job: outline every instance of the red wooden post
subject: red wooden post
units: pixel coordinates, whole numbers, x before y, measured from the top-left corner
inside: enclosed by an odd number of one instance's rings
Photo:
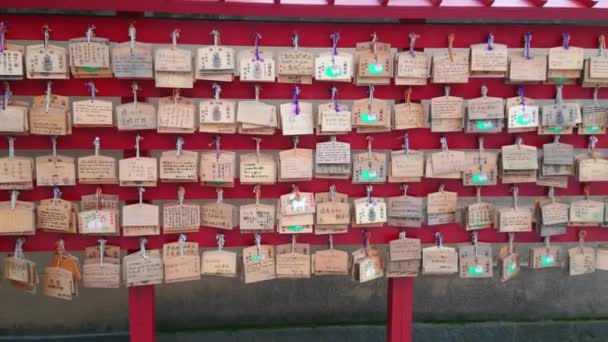
[[[387,326],[386,337],[387,342],[411,342],[413,331],[413,286],[414,278],[393,278],[388,280],[388,303]]]
[[[129,319],[130,341],[133,342],[156,342],[155,329],[155,306],[154,285],[149,286],[141,286],[129,288]]]

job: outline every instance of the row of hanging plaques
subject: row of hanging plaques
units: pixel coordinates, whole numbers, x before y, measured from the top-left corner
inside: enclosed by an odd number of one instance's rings
[[[276,246],[261,244],[261,235],[255,234],[255,245],[242,250],[241,263],[237,263],[237,252],[224,250],[224,235],[217,234],[218,249],[204,250],[200,255],[198,242],[186,242],[186,235],[180,235],[178,241],[164,244],[162,249],[146,250],[146,239],[140,239],[140,250],[123,257],[119,246],[106,245],[106,239],[99,239],[99,245],[86,248],[82,266],[79,259],[66,251],[63,240],[58,241],[58,248],[51,256],[49,265],[42,270],[42,292],[47,296],[70,301],[77,296],[80,282],[87,288],[117,288],[201,280],[201,276],[235,278],[240,274],[246,284],[275,279],[305,279],[313,276],[337,276],[350,274],[353,280],[361,283],[384,277],[414,277],[420,275],[441,275],[458,274],[462,279],[493,278],[496,259],[500,279],[504,282],[516,277],[524,265],[520,254],[515,248],[513,242],[514,235],[510,233],[508,246],[503,246],[495,259],[491,245],[478,242],[477,232],[473,232],[471,245],[462,245],[457,248],[444,246],[440,232],[436,234],[437,245],[423,248],[419,239],[408,238],[402,232],[398,239],[390,241],[386,258],[377,246],[370,245],[367,232],[363,237],[363,247],[351,253],[334,248],[331,234],[329,238],[329,249],[322,249],[312,252],[309,244],[297,243],[294,235],[291,243]],[[584,244],[585,231],[579,231],[579,245],[564,252],[562,247],[553,245],[546,238],[544,246],[529,249],[528,266],[533,269],[560,268],[567,265],[570,276],[589,274],[599,270],[608,270],[608,245],[599,245],[597,249]],[[24,237],[16,241],[15,252],[3,259],[3,276],[14,287],[28,293],[35,294],[40,281],[36,263],[26,258],[23,251]]]
[[[318,53],[300,47],[298,34],[293,35],[293,49],[275,52],[260,47],[261,34],[255,33],[255,47],[238,50],[233,47],[220,45],[220,36],[217,30],[212,31],[213,45],[198,47],[195,54],[189,49],[179,47],[177,43],[180,35],[179,28],[170,33],[172,46],[153,49],[152,45],[136,41],[136,29],[132,24],[128,29],[129,41],[111,45],[108,39],[95,36],[95,25],[88,26],[84,37],[70,39],[67,48],[49,43],[51,29],[46,25],[42,26],[43,43],[24,47],[6,42],[8,23],[0,24],[0,79],[66,79],[71,75],[76,78],[155,78],[157,87],[170,88],[192,88],[195,79],[218,81],[232,81],[237,74],[241,81],[266,82],[309,83],[313,80],[347,82],[354,80],[356,84],[390,84],[393,77],[397,85],[425,85],[429,76],[434,83],[466,83],[470,77],[495,77],[506,78],[511,82],[540,82],[573,83],[580,79],[584,86],[608,86],[608,56],[604,54],[605,40],[603,34],[598,37],[598,49],[592,52],[570,45],[570,34],[563,33],[563,45],[541,52],[531,50],[532,33],[525,33],[523,51],[509,51],[506,45],[494,42],[494,36],[490,33],[486,42],[473,45],[468,49],[454,49],[455,34],[448,34],[448,48],[428,54],[414,49],[417,33],[409,34],[409,50],[396,53],[389,43],[380,42],[377,34],[372,34],[370,41],[357,43],[354,53],[338,51],[339,33],[333,33],[330,37],[332,49]]]

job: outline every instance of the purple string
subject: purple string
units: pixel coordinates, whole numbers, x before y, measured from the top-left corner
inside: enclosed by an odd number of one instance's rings
[[[525,101],[524,90],[523,86],[519,86],[517,92],[518,94],[521,98],[521,103],[524,108],[525,106]]]
[[[487,50],[491,51],[494,50],[494,37],[492,33],[489,33],[487,39]]]
[[[45,50],[47,47],[47,41],[48,29],[47,27],[43,27],[42,31],[42,35],[43,47]]]
[[[409,49],[409,53],[413,58],[415,55],[415,49],[414,51],[415,42],[418,37],[419,36],[414,33],[410,33],[409,35],[410,41]]]
[[[3,53],[4,51],[4,47],[5,43],[4,41],[6,32],[8,27],[8,23],[6,22],[0,22],[0,53]]]
[[[3,110],[6,110],[9,102],[9,99],[12,94],[12,93],[7,85],[5,88],[3,96]]]
[[[261,35],[258,33],[256,33],[255,38],[255,60],[258,61],[262,61],[264,60],[260,57],[259,48],[259,42],[261,38]]]
[[[295,115],[299,115],[300,113],[300,108],[298,98],[298,96],[300,89],[298,86],[295,86],[292,92],[292,102],[294,106],[294,113]]]
[[[568,32],[565,32],[562,34],[563,38],[563,48],[565,49],[569,49],[570,36]]]
[[[333,104],[334,105],[334,109],[336,112],[340,112],[341,109],[337,100],[337,89],[334,87],[332,87],[330,91],[331,91],[331,95]]]
[[[340,36],[339,32],[334,32],[330,37],[332,40],[332,55],[335,56],[337,55],[337,47]]]
[[[526,59],[531,59],[531,52],[530,52],[532,36],[531,32],[525,32],[524,37],[524,55]]]
[[[91,98],[91,102],[93,102],[95,98],[96,88],[93,82],[89,82],[86,84],[89,89]]]
[[[367,256],[367,252],[368,254],[367,248],[369,244],[369,234],[367,230],[362,230],[362,233],[363,247]]]

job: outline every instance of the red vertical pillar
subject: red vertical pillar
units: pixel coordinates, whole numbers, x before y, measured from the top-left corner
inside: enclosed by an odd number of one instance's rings
[[[387,342],[411,342],[413,331],[413,286],[414,278],[409,277],[407,278],[392,278],[388,280],[388,300],[387,329],[386,334],[387,338]]]
[[[130,342],[156,342],[155,329],[155,304],[154,285],[146,286],[129,287],[129,320]]]

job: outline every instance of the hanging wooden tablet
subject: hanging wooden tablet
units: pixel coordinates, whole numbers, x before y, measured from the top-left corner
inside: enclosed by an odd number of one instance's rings
[[[75,101],[72,103],[73,107],[72,114],[73,112],[73,127],[114,127],[113,108],[113,103],[110,101],[100,100],[96,99],[96,94],[98,91],[94,83],[95,82],[89,82],[85,85],[89,88],[91,96],[89,100]]]
[[[608,245],[604,244],[601,244],[597,245],[595,260],[596,261],[595,266],[596,266],[596,270],[600,270],[604,271],[608,270]]]
[[[216,133],[220,133],[224,134],[231,133],[236,133],[237,128],[236,115],[236,102],[234,101],[224,99],[220,99],[221,88],[219,84],[213,83],[212,87],[214,91],[214,99],[210,100],[201,100],[199,104],[199,132]]]
[[[118,211],[119,203],[118,196],[114,195],[106,195],[101,193],[101,188],[98,188],[96,194],[83,196],[81,202],[81,210],[78,214],[78,225],[80,234],[116,235],[120,233],[120,227],[118,219]]]
[[[492,227],[494,225],[495,213],[495,206],[491,203],[483,202],[481,198],[481,187],[478,186],[476,190],[476,202],[467,206],[465,212],[465,226],[467,231],[484,229]]]
[[[99,245],[85,248],[85,257],[83,265],[83,286],[86,288],[119,288],[121,283],[121,254],[120,247],[116,246],[106,245],[106,239],[98,239]]]
[[[521,262],[520,254],[516,252],[513,244],[515,233],[509,233],[509,242],[508,246],[502,246],[498,254],[498,268],[500,276],[502,283],[512,279],[520,273],[521,267]]]
[[[518,97],[507,98],[505,104],[507,111],[507,125],[509,133],[536,131],[540,123],[539,107],[534,104],[534,100],[524,96],[524,87],[518,87]]]
[[[202,253],[201,260],[201,274],[208,275],[232,278],[237,277],[237,253],[224,250],[224,234],[216,234],[216,240],[218,244],[218,249],[214,250],[207,250]]]
[[[401,196],[389,197],[387,199],[387,222],[389,226],[399,227],[420,228],[424,220],[425,205],[424,204],[424,198],[420,197],[411,196],[407,194],[408,184],[402,185],[403,193]]]
[[[161,98],[159,98],[157,120],[158,118],[157,131],[160,133],[176,133],[180,134],[187,133],[194,133],[198,126],[197,117],[195,114],[195,108],[193,99],[180,96],[180,89],[173,89],[173,96]]]
[[[300,192],[298,187],[296,185],[292,185],[292,191],[290,194],[282,195],[279,200],[277,215],[278,219],[278,232],[281,234],[294,234],[313,233],[314,215],[316,211],[314,195],[313,193]]]
[[[372,185],[367,185],[366,187],[367,197],[356,199],[354,202],[354,216],[351,222],[353,228],[367,228],[382,227],[387,221],[387,208],[384,198],[372,197],[371,193],[373,189]]]
[[[195,242],[186,242],[186,235],[180,234],[178,242],[164,244],[162,253],[163,259],[165,283],[171,283],[200,280],[201,274],[201,265],[199,255],[199,245]]]
[[[538,166],[537,148],[533,146],[524,145],[521,138],[517,138],[517,144],[502,146],[501,150],[502,184],[521,183],[527,183],[536,181]]]
[[[217,188],[217,201],[215,202],[203,204],[201,207],[201,224],[202,226],[220,229],[231,230],[238,226],[239,222],[237,210],[236,206],[223,201],[223,188]]]
[[[36,182],[37,186],[55,186],[76,185],[76,170],[75,159],[71,157],[58,155],[56,148],[56,137],[51,137],[52,145],[52,155],[42,156],[36,157]]]
[[[254,204],[241,205],[239,209],[239,226],[241,233],[274,232],[276,221],[276,209],[274,205],[262,204],[259,201],[261,194],[260,185],[254,186],[255,200]]]
[[[559,142],[559,135],[556,135],[553,143],[545,144],[543,146],[543,152],[541,170],[541,174],[545,176],[562,176],[567,178],[567,176],[574,175],[574,149],[573,145],[563,143]]]
[[[453,44],[456,36],[452,33],[448,35],[448,46],[447,53],[435,54],[432,60],[432,83],[467,83],[469,76],[469,55],[468,51],[464,52],[458,52],[454,51]]]
[[[466,170],[467,164],[466,155],[463,151],[448,150],[447,140],[444,136],[440,138],[441,146],[441,152],[432,153],[427,159],[427,167],[426,171],[427,177],[440,178],[461,178],[461,173]]]
[[[606,44],[604,35],[600,35],[598,38],[598,51],[597,55],[586,58],[584,62],[582,85],[584,87],[599,87],[608,85],[608,58],[605,53]]]
[[[127,287],[154,285],[155,284],[159,284],[163,282],[163,263],[161,251],[157,249],[153,250],[146,250],[145,248],[146,238],[140,238],[140,251],[135,252],[124,257],[123,260],[123,278]]]
[[[386,85],[390,84],[393,73],[394,62],[390,44],[378,42],[378,37],[376,33],[372,33],[370,42],[360,42],[356,44],[355,57],[357,67],[355,69],[355,85],[383,84]]]
[[[136,141],[136,157],[121,159],[119,162],[119,180],[120,186],[156,186],[158,177],[157,162],[156,158],[146,157],[140,157],[140,142],[143,138],[137,134]]]
[[[339,193],[336,192],[336,187],[332,185],[327,193],[315,193],[316,213],[316,218],[314,230],[316,235],[325,234],[331,234],[346,233],[348,229],[348,226],[351,221],[351,208],[348,199],[348,195]]]
[[[331,88],[331,103],[319,104],[316,119],[316,129],[317,135],[335,135],[346,134],[352,130],[352,114],[349,107],[337,101],[337,94],[338,92],[337,88],[332,86]]]
[[[586,226],[597,226],[603,224],[604,217],[605,203],[602,201],[598,201],[589,199],[590,189],[589,185],[586,185],[584,190],[585,194],[585,198],[581,200],[574,200],[570,205],[569,217],[571,225]]]
[[[300,93],[300,87],[296,85],[293,90],[292,101],[288,103],[280,104],[281,124],[282,132],[284,136],[303,135],[307,135],[314,134],[314,120],[312,103],[299,101],[298,97]]]
[[[420,240],[406,237],[405,231],[399,233],[399,239],[389,241],[389,248],[387,268],[387,278],[406,277],[414,277],[418,275],[421,264],[421,257],[422,259]]]
[[[314,71],[314,56],[312,52],[300,49],[299,44],[299,35],[294,32],[292,39],[293,49],[280,51],[277,58],[278,65],[277,68],[277,83],[283,83],[311,84]]]
[[[395,79],[395,85],[407,85],[411,86],[416,85],[427,85],[427,80],[430,76],[431,66],[431,58],[426,53],[414,50],[415,42],[420,36],[415,33],[409,33],[409,51],[400,52],[396,54]]]
[[[255,46],[253,50],[244,50],[238,53],[240,81],[261,82],[275,82],[276,72],[274,57],[273,53],[269,51],[260,50],[260,41],[262,37],[259,33],[255,32]]]
[[[259,101],[260,86],[254,85],[255,101],[239,101],[236,120],[239,125],[238,132],[242,134],[251,134],[270,135],[274,134],[278,126],[278,120],[276,106],[266,104]]]
[[[507,61],[508,53],[507,46],[503,44],[498,44],[494,42],[494,35],[489,32],[487,39],[487,43],[483,44],[475,44],[470,46],[471,60],[470,71],[471,69],[471,77],[498,77],[502,78],[506,75],[508,66]]]
[[[336,141],[335,136],[332,136],[328,142],[317,143],[315,151],[315,178],[325,178],[348,179],[351,175],[351,153],[350,144]]]
[[[580,154],[575,157],[577,167],[576,170],[576,175],[579,182],[589,182],[604,181],[608,180],[608,159],[595,151],[595,146],[598,140],[595,136],[590,136],[589,139],[588,151],[586,153]]]
[[[412,89],[410,86],[405,93],[405,102],[394,105],[393,129],[398,130],[404,129],[425,128],[425,116],[424,107],[419,103],[411,103],[411,95]]]
[[[435,234],[436,246],[422,248],[422,274],[429,275],[445,275],[458,273],[458,254],[455,249],[455,248],[443,246],[442,237],[442,233],[438,232]]]
[[[29,120],[30,134],[35,135],[52,135],[61,136],[71,134],[71,115],[68,114],[70,110],[69,98],[51,94],[51,81],[47,81],[47,85],[45,95],[34,97],[32,101],[32,107],[29,114]]]
[[[431,132],[447,132],[462,131],[463,127],[464,107],[464,102],[463,98],[459,97],[450,96],[450,89],[449,85],[444,87],[445,92],[444,96],[431,99]]]
[[[486,86],[481,86],[481,97],[473,99],[467,100],[467,109],[465,131],[468,133],[500,133],[504,127],[505,111],[505,107],[502,98],[494,97],[488,97],[487,92],[488,90]]]
[[[148,44],[143,43],[136,41],[136,29],[133,23],[131,23],[128,30],[128,34],[130,39],[128,42],[119,43],[114,45],[111,50],[112,66],[112,70],[115,78],[142,79],[149,79],[153,78],[153,60],[152,47]]]
[[[581,117],[580,106],[578,103],[564,103],[562,96],[563,85],[557,85],[555,103],[552,105],[546,105],[542,106],[541,126],[539,128],[539,134],[572,134],[572,128],[579,122]]]
[[[277,168],[275,156],[267,153],[261,153],[260,148],[261,138],[253,138],[256,142],[256,152],[240,155],[239,165],[240,175],[239,179],[241,184],[272,184],[276,183],[277,177]]]
[[[137,236],[160,235],[159,206],[146,203],[143,203],[143,197],[144,187],[139,187],[139,203],[122,206],[122,227],[124,236]]]
[[[390,157],[388,182],[391,183],[416,182],[420,182],[424,174],[424,152],[409,149],[409,137],[407,133],[403,136],[404,141],[403,150],[391,151]]]
[[[535,247],[530,249],[529,256],[529,267],[533,269],[556,268],[561,268],[563,261],[563,253],[560,247],[550,245],[550,237],[545,237],[545,246],[541,247]]]
[[[547,55],[538,53],[536,57],[531,51],[531,46],[532,34],[529,32],[524,32],[524,46],[523,53],[510,54],[509,59],[509,67],[508,76],[509,82],[516,83],[534,83],[547,81]]]
[[[458,194],[455,192],[444,191],[444,186],[443,184],[439,186],[439,191],[428,194],[426,203],[427,225],[431,226],[452,223],[456,222],[456,215],[458,200]]]
[[[100,141],[99,137],[96,137],[93,143],[95,152],[94,155],[77,158],[78,168],[78,182],[82,184],[118,184],[117,163],[116,159],[108,156],[102,156],[99,154],[100,148]]]
[[[78,227],[78,208],[76,204],[69,201],[64,200],[60,198],[61,192],[58,187],[55,187],[53,192],[54,194],[53,198],[41,200],[36,209],[36,216],[37,228],[46,231],[65,233],[77,233]]]
[[[605,105],[601,105],[598,101],[599,86],[594,89],[593,103],[591,104],[582,106],[581,110],[582,120],[578,127],[578,134],[581,135],[602,134],[606,133],[606,126],[608,123],[608,109]]]
[[[570,46],[570,34],[564,31],[562,46],[551,48],[549,49],[548,62],[548,79],[556,83],[564,83],[581,77],[581,71],[583,70],[584,58],[584,49],[577,47]]]
[[[0,202],[0,235],[31,235],[35,233],[36,225],[35,204],[30,202],[17,201],[19,191],[13,190],[9,201]]]
[[[277,245],[276,250],[276,275],[278,279],[305,279],[310,278],[311,272],[311,267],[310,244],[300,243],[295,243],[295,235],[292,235],[292,244],[287,244]]]
[[[351,253],[353,260],[351,273],[353,281],[356,281],[362,283],[380,278],[384,275],[384,260],[377,247],[369,245],[369,235],[366,230],[363,234],[363,247]]]
[[[53,254],[50,261],[50,266],[45,268],[43,276],[43,291],[45,295],[62,299],[69,300],[78,295],[78,284],[82,277],[80,263],[78,258],[66,252],[63,239],[57,242],[57,250]]]
[[[527,232],[532,231],[532,226],[533,214],[531,208],[527,207],[518,207],[518,186],[514,185],[512,189],[513,195],[513,205],[510,207],[503,207],[497,209],[498,216],[497,220],[499,232]]]
[[[570,204],[557,202],[554,193],[554,188],[550,186],[549,191],[548,198],[539,200],[537,204],[537,230],[539,234],[544,237],[565,234],[569,220],[569,212]]]
[[[34,166],[34,162],[32,158],[28,157],[19,157],[15,156],[14,143],[16,138],[12,137],[8,137],[8,156],[0,158],[0,169],[4,171],[0,173],[0,189],[5,190],[11,190],[15,189],[22,190],[33,189]]]
[[[96,26],[91,24],[86,31],[85,37],[70,39],[68,46],[71,73],[74,78],[112,78],[112,73],[110,66],[110,49],[109,40],[105,38],[95,37]]]
[[[594,248],[585,246],[584,243],[584,237],[586,236],[586,232],[581,230],[579,233],[579,246],[572,248],[568,250],[569,258],[569,272],[570,276],[589,274],[595,272],[596,266],[596,254]]]
[[[155,86],[159,88],[193,88],[193,81],[194,79],[192,61],[192,51],[183,49],[177,47],[177,41],[181,32],[178,28],[171,32],[172,44],[171,48],[162,48],[156,49],[154,61],[155,79]]]
[[[198,160],[199,162],[198,152],[192,151],[185,151],[182,147],[184,143],[184,139],[178,136],[177,143],[177,149],[173,151],[165,151],[161,153],[159,164],[160,164],[160,178],[162,182],[179,182],[183,183],[190,182],[198,182]]]
[[[323,250],[317,250],[312,256],[312,272],[316,275],[347,275],[348,271],[349,257],[347,252],[340,250],[334,249],[333,242],[333,235],[328,235],[329,241],[329,249]]]
[[[472,232],[473,240],[473,245],[467,246],[461,246],[458,251],[459,257],[459,272],[460,278],[493,278],[493,258],[491,245],[478,243],[478,232]]]
[[[35,294],[37,285],[39,281],[35,263],[25,258],[22,247],[26,239],[24,238],[18,238],[15,243],[14,253],[7,256],[3,259],[3,277],[10,282],[11,286],[18,289],[21,289],[28,293]]]
[[[353,75],[353,65],[354,63],[352,54],[343,52],[338,52],[338,42],[340,38],[340,32],[336,32],[330,35],[330,39],[332,40],[332,51],[329,53],[320,53],[315,59],[314,67],[315,71],[314,75],[316,80],[321,81],[327,81],[350,82]]]
[[[219,187],[233,187],[236,175],[236,152],[220,150],[220,137],[216,136],[212,143],[215,147],[215,152],[202,152],[200,159],[200,172],[199,170],[201,184]]]
[[[370,85],[368,88],[369,97],[366,99],[355,100],[353,103],[352,114],[352,126],[359,128],[367,128],[386,129],[386,127],[389,122],[391,115],[390,105],[387,100],[374,99],[374,87]],[[388,128],[390,131],[390,124]]]
[[[28,120],[29,112],[29,104],[24,101],[18,101],[11,99],[12,93],[8,81],[4,81],[4,90],[0,106],[0,135],[6,134],[7,135],[20,135],[27,134],[29,130],[29,124]],[[0,56],[2,56],[1,51]]]
[[[69,78],[68,69],[68,54],[65,48],[49,44],[50,32],[48,25],[43,25],[42,28],[43,39],[42,44],[30,45],[26,47],[26,67],[28,79],[65,79]]]
[[[468,186],[479,186],[496,185],[498,177],[498,153],[491,151],[485,151],[483,144],[483,137],[479,136],[479,151],[466,153],[466,161],[467,165],[463,174],[463,185]]]
[[[185,190],[183,186],[178,187],[178,203],[168,203],[163,205],[163,234],[198,232],[201,225],[201,207],[199,204],[191,203],[184,203]]]
[[[140,130],[157,129],[157,112],[155,107],[151,104],[144,102],[138,102],[138,98],[137,94],[139,87],[137,83],[133,82],[131,86],[133,97],[133,102],[121,104],[116,107],[116,120],[118,131]]]
[[[308,149],[298,148],[297,146],[299,139],[297,136],[293,136],[294,148],[292,149],[279,152],[279,173],[278,180],[279,182],[296,181],[308,181],[312,180],[313,174],[313,149]]]
[[[220,45],[220,34],[218,30],[212,30],[211,33],[213,37],[213,45],[209,46],[204,46],[197,49],[195,78],[198,80],[219,81],[232,82],[235,66],[235,49],[227,46]]]
[[[23,46],[8,44],[6,42],[6,34],[8,31],[8,22],[4,21],[0,23],[0,80],[19,80],[24,78],[24,63],[23,65],[24,58],[23,56],[25,51]]]
[[[367,152],[353,154],[353,169],[352,180],[353,184],[385,183],[387,175],[387,167],[386,154],[372,151],[372,137],[369,136],[365,138],[368,140],[368,148]]]
[[[243,249],[243,266],[244,280],[246,284],[269,280],[276,278],[275,259],[275,253],[274,246],[270,245],[261,245],[261,235],[257,233],[255,235],[255,246],[249,247]]]

